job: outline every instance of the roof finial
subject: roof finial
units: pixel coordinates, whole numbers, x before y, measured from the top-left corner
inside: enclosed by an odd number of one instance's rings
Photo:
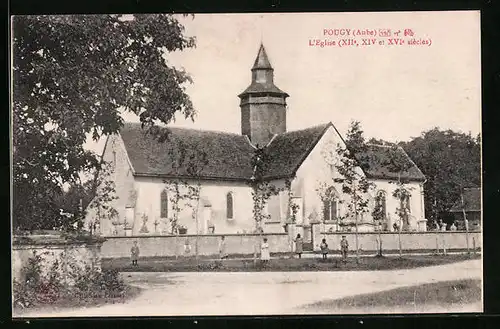
[[[263,15],[260,15],[261,20],[260,21],[260,29],[261,35],[260,42],[262,46],[263,44]]]

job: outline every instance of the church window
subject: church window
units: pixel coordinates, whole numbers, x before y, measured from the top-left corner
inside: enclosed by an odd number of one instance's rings
[[[334,200],[325,200],[323,203],[323,220],[326,221],[333,221],[338,219],[337,199],[332,199]]]
[[[227,219],[233,219],[233,196],[231,192],[230,192],[226,194],[227,210]]]
[[[161,218],[168,218],[168,194],[166,190],[163,190],[161,194]]]

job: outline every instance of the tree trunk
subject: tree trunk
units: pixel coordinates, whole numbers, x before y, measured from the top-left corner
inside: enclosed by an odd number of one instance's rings
[[[253,262],[256,267],[257,263],[257,255],[258,241],[257,239],[260,238],[260,229],[259,224],[260,223],[256,222],[256,229],[259,233],[259,235],[255,237],[257,238],[256,241],[254,243],[254,247]]]
[[[439,234],[436,230],[436,255],[439,255]]]
[[[470,255],[469,242],[469,233],[468,222],[466,214],[464,202],[463,195],[463,188],[461,192],[461,196],[462,210],[464,219],[464,223],[466,230],[466,240],[467,250],[467,254]]]
[[[200,201],[200,196],[198,192],[197,201],[197,205],[195,211],[195,217],[196,229],[195,248],[195,258],[198,263],[199,253],[199,222],[198,213]]]
[[[400,224],[398,228],[398,238],[399,252],[399,256],[402,257],[402,251],[401,234],[402,227],[401,218],[400,220]]]
[[[355,206],[355,237],[356,255],[356,263],[360,264],[359,263],[359,245],[358,236],[358,216],[356,208],[356,203]]]
[[[380,227],[379,228],[378,236],[379,238],[379,246],[378,255],[381,256],[382,256],[382,243]]]

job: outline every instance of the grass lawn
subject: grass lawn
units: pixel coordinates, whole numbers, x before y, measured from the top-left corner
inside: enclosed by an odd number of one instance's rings
[[[348,314],[348,310],[362,310],[368,312],[371,310],[384,311],[396,310],[410,312],[414,309],[417,313],[425,311],[430,312],[439,311],[443,309],[459,309],[463,306],[474,304],[480,305],[481,299],[481,281],[474,279],[468,279],[466,280],[446,281],[394,289],[377,293],[358,295],[351,297],[333,300],[326,300],[307,305],[304,308],[327,311],[342,310]]]
[[[93,307],[108,304],[112,304],[123,303],[128,300],[137,297],[141,293],[142,289],[134,286],[129,286],[127,285],[124,290],[122,296],[110,298],[112,297],[103,298],[105,297],[95,298],[91,297],[85,298],[72,298],[68,297],[59,299],[52,303],[48,304],[39,304],[33,305],[27,308],[23,308],[19,306],[15,306],[13,310],[13,316],[22,316],[26,312],[32,312],[33,310],[40,311],[55,311],[73,308],[86,307]]]
[[[265,267],[259,263],[256,267],[252,258],[219,260],[184,258],[177,259],[154,257],[140,258],[137,266],[131,266],[129,258],[102,259],[102,269],[116,270],[122,272],[212,272],[216,271],[225,272],[276,271],[325,271],[368,270],[382,270],[405,269],[445,264],[472,259],[480,259],[481,255],[453,254],[448,256],[438,255],[429,255],[394,257],[360,257],[358,265],[354,257],[350,257],[345,265],[338,257],[330,257],[326,262],[319,258],[290,259],[286,258],[272,259]]]

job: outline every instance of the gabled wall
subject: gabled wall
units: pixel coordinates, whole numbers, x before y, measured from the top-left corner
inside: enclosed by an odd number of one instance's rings
[[[340,158],[336,151],[339,145],[344,148],[346,146],[334,128],[330,126],[323,136],[297,171],[296,180],[300,189],[300,195],[303,196],[303,202],[302,213],[305,225],[309,225],[309,218],[314,211],[318,216],[318,220],[322,220],[323,216],[322,204],[318,189],[323,182],[335,187],[343,202],[338,205],[338,214],[342,217],[348,213],[347,205],[350,201],[349,196],[342,193],[342,188],[341,184],[333,182],[333,179],[340,177],[335,167]],[[370,212],[364,214],[362,218],[358,219],[358,223],[372,223],[373,219],[371,215],[371,210],[374,206],[375,193],[380,190],[385,190],[387,197],[386,209],[392,221],[388,224],[392,230],[392,224],[396,218],[396,209],[399,204],[392,194],[397,185],[389,183],[387,180],[373,179],[368,179],[375,184],[375,188],[371,190],[368,196],[370,200]],[[412,197],[410,202],[411,214],[416,222],[424,218],[423,191],[423,187],[421,183],[417,182],[413,182],[407,185],[411,190]],[[415,222],[415,230],[417,225]],[[360,173],[363,174],[360,168]]]
[[[115,182],[115,196],[118,198],[110,203],[110,205],[115,208],[119,215],[118,221],[123,222],[125,218],[125,210],[130,194],[134,189],[134,180],[133,171],[126,152],[124,143],[119,135],[111,135],[107,139],[102,157],[103,161],[110,164],[112,169],[109,179]],[[103,235],[112,235],[114,228],[111,222],[112,221],[101,219],[100,224],[100,230]],[[88,207],[85,223],[87,224],[94,221],[97,216],[95,209]],[[118,227],[119,232],[117,233],[122,234],[120,230],[124,227]]]

